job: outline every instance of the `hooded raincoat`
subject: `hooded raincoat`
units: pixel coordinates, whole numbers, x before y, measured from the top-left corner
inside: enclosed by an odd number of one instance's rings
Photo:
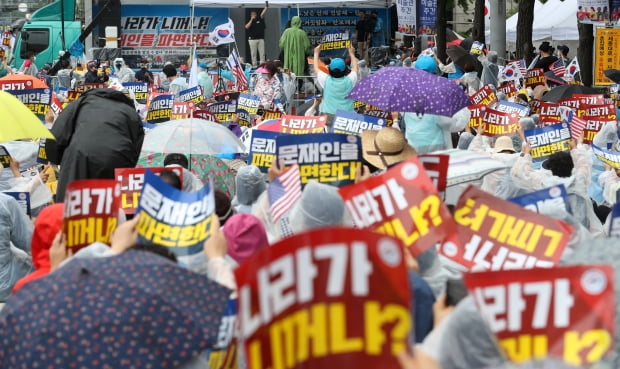
[[[55,164],[60,164],[61,168],[56,197],[57,202],[63,202],[66,186],[74,180],[91,178],[114,179],[114,168],[132,168],[136,166],[144,138],[144,132],[140,117],[135,110],[133,103],[122,92],[109,89],[94,89],[83,94],[78,100],[71,104],[60,114],[51,130],[56,140],[46,140],[46,149],[48,160]]]
[[[279,45],[284,54],[284,69],[288,69],[297,76],[303,76],[305,68],[306,56],[310,49],[311,45],[308,37],[305,31],[301,29],[302,22],[300,16],[294,16],[291,21],[291,27],[285,30],[279,41]]]
[[[50,273],[51,266],[50,259],[50,248],[55,236],[62,228],[64,205],[61,203],[48,206],[42,210],[36,220],[34,230],[32,236],[31,246],[32,260],[35,271],[20,279],[13,288],[13,293],[15,293],[22,287],[28,283],[38,279]]]

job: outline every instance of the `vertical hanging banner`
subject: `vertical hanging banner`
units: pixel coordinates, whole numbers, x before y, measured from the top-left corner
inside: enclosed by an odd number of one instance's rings
[[[571,139],[571,132],[568,123],[560,123],[544,127],[526,130],[524,132],[526,141],[530,145],[531,149],[530,155],[532,156],[533,161],[543,161],[556,152],[569,151],[570,147],[569,143]]]
[[[281,129],[283,133],[293,134],[297,134],[318,133],[324,132],[326,123],[326,116],[301,116],[283,115],[281,121]]]
[[[583,131],[584,143],[591,143],[595,136],[602,128],[606,124],[617,124],[617,119],[615,106],[614,104],[594,105],[587,105],[582,103],[580,108],[577,112],[577,116],[585,120],[586,124]]]
[[[252,117],[258,112],[258,108],[260,104],[260,97],[243,93],[240,93],[237,101],[236,112],[238,115],[239,120],[238,122],[240,126],[252,127]]]
[[[470,100],[472,104],[477,104],[487,106],[491,106],[499,101],[494,90],[490,86],[486,85],[480,89],[470,96]]]
[[[174,101],[174,95],[165,93],[163,94],[155,94],[150,100],[146,118],[146,122],[151,124],[156,123],[160,123],[165,122],[171,120],[173,111]]]
[[[573,227],[566,223],[553,218],[531,212],[518,205],[496,197],[474,186],[469,186],[461,195],[454,211],[454,219],[458,226],[458,240],[445,243],[439,248],[439,253],[469,269],[476,266],[485,270],[503,270],[530,269],[536,267],[549,268],[557,264],[572,233]]]
[[[359,136],[329,133],[324,134],[280,135],[276,139],[277,160],[283,160],[286,165],[298,163],[302,186],[312,180],[340,187],[354,182],[357,165],[361,165],[361,140]]]
[[[223,123],[232,121],[233,117],[237,110],[237,100],[227,100],[229,101],[224,101],[208,105],[205,109],[216,116],[219,122]]]
[[[499,346],[509,360],[518,363],[549,358],[556,358],[576,367],[587,367],[613,354],[614,345],[615,317],[614,274],[613,267],[609,265],[579,265],[530,270],[526,273],[516,273],[509,271],[467,273],[463,275],[464,281],[488,327],[497,338]]]
[[[144,183],[144,177],[146,168],[115,168],[115,176],[116,180],[120,185],[120,208],[127,214],[134,214],[138,206],[139,199]],[[159,173],[164,170],[170,170],[176,173],[183,182],[183,172],[181,167],[150,167],[149,170],[155,173]]]
[[[45,116],[50,106],[51,97],[52,93],[50,89],[46,88],[35,88],[37,89],[17,90],[12,90],[6,91],[14,95],[18,99],[44,123],[45,121]]]
[[[511,135],[519,132],[519,115],[516,113],[506,113],[487,107],[484,114],[481,126],[479,128],[479,132],[484,135],[494,137]]]
[[[253,130],[251,140],[249,154],[247,163],[250,165],[256,165],[263,173],[267,173],[269,168],[276,156],[276,137],[283,134],[276,132],[265,131],[257,130]]]
[[[577,3],[578,7],[577,14],[577,18],[580,23],[595,23],[606,22],[610,21],[611,13],[609,10],[609,1],[605,0],[578,0]]]
[[[239,332],[249,369],[278,368],[300,369],[305,368],[350,368],[354,367],[371,368],[401,369],[395,356],[408,347],[411,326],[410,299],[402,245],[395,239],[369,231],[346,228],[327,228],[293,236],[261,250],[234,271],[239,289]]]
[[[417,35],[425,34],[430,35],[435,35],[437,30],[437,0],[418,0],[417,23]]]
[[[620,64],[620,29],[614,28],[596,27],[594,51],[594,84],[600,86],[607,86],[615,83],[604,75],[604,71],[608,69],[617,69]]]
[[[449,211],[440,198],[437,190],[431,181],[419,160],[414,156],[387,170],[389,171],[356,184],[340,188],[339,192],[356,226],[398,238],[408,247],[414,256],[419,255],[432,246],[454,232],[456,228]]]
[[[133,92],[135,100],[140,104],[146,104],[148,99],[149,91],[149,87],[147,82],[125,82],[121,85],[129,91]],[[127,97],[131,98],[129,94],[126,94]]]
[[[356,113],[347,111],[337,110],[335,116],[332,129],[332,133],[338,133],[359,135],[366,130],[379,130],[386,126],[386,120]]]
[[[73,181],[67,186],[64,205],[63,232],[66,236],[66,246],[75,252],[95,242],[109,243],[111,234],[117,227],[120,204],[120,186],[115,180],[93,179]]]
[[[167,247],[175,254],[180,262],[192,270],[197,271],[202,268],[205,261],[203,246],[204,241],[210,236],[213,230],[213,218],[215,203],[212,185],[206,185],[198,192],[184,192],[169,185],[161,179],[153,171],[147,170],[144,176],[144,185],[140,196],[139,205],[136,213],[140,218],[136,227],[139,242],[152,243]]]
[[[417,17],[416,6],[416,0],[396,0],[397,14],[398,23],[397,30],[399,32],[408,35],[415,35],[417,27],[416,26]]]

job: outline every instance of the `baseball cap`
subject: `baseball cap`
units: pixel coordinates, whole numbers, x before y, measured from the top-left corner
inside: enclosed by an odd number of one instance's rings
[[[332,60],[329,65],[329,69],[333,71],[339,70],[340,71],[345,71],[346,66],[345,65],[345,61],[341,58],[336,58]]]

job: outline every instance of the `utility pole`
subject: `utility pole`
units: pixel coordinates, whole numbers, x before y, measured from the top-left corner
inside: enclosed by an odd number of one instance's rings
[[[506,0],[495,0],[489,1],[490,9],[490,49],[496,51],[501,63],[506,60]]]

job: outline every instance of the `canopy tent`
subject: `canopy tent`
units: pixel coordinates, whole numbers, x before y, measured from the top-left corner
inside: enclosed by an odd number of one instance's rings
[[[335,7],[358,8],[386,8],[391,6],[392,0],[348,0],[344,1],[322,0],[268,0],[269,7],[278,8],[298,7],[300,8]],[[190,0],[190,4],[197,7],[211,7],[244,8],[259,8],[265,5],[265,0],[245,0],[241,2],[228,0]]]
[[[550,0],[543,4],[540,1],[536,0],[534,8],[534,22],[532,28],[532,41],[541,41],[545,40],[558,42],[579,40],[576,12],[577,14],[577,0]],[[506,20],[506,42],[516,44],[518,12]],[[486,40],[490,39],[490,32],[486,31]]]

